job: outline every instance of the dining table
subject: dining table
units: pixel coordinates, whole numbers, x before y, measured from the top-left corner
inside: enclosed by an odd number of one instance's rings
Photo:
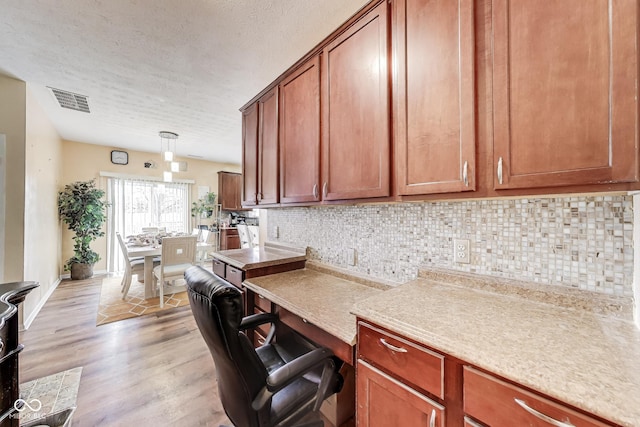
[[[161,255],[162,249],[161,245],[127,245],[127,254],[129,258],[140,257],[144,257],[144,281],[145,289],[144,298],[149,299],[156,296],[156,290],[153,285],[153,259]],[[204,242],[198,242],[196,248],[197,253],[204,253],[213,248],[212,244]],[[204,261],[205,256],[199,256],[200,264]]]

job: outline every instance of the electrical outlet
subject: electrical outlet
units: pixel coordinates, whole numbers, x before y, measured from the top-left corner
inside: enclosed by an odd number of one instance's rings
[[[346,249],[346,263],[351,266],[355,266],[356,264],[356,249],[352,248],[348,248],[350,249]]]
[[[274,226],[273,229],[273,236],[274,238],[278,238],[279,236],[279,228],[278,226]]]
[[[457,263],[470,264],[470,256],[469,239],[454,239],[454,262]]]

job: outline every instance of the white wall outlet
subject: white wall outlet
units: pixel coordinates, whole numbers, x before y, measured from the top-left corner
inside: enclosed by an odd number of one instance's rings
[[[357,256],[356,249],[352,248],[350,248],[346,250],[346,263],[351,266],[355,266],[356,264],[356,260]]]
[[[469,239],[454,239],[454,262],[457,263],[470,264],[470,254]]]
[[[273,236],[274,238],[278,238],[279,236],[279,228],[278,226],[274,226],[273,229]]]

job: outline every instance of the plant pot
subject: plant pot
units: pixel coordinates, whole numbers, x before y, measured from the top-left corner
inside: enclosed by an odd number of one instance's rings
[[[76,263],[71,265],[71,280],[81,280],[91,278],[93,275],[93,264]]]

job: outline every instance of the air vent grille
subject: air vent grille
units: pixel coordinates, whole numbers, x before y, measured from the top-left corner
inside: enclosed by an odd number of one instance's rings
[[[61,107],[74,110],[83,112],[90,113],[88,102],[88,98],[86,96],[77,94],[70,92],[58,89],[49,87],[49,88]]]

